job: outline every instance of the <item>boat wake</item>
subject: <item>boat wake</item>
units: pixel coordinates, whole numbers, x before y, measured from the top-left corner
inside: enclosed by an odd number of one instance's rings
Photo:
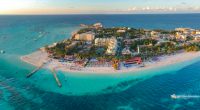
[[[198,95],[177,95],[174,94],[170,96],[175,99],[180,98],[200,98],[200,96]]]
[[[177,98],[200,98],[200,96],[198,95],[177,95]]]

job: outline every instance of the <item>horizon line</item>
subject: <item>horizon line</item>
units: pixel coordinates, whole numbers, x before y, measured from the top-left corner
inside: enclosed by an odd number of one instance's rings
[[[141,14],[143,13],[139,14],[0,14],[0,16],[5,15],[12,15],[10,16],[15,15],[164,15],[167,14],[165,15],[174,14],[200,14],[200,13],[149,13]]]

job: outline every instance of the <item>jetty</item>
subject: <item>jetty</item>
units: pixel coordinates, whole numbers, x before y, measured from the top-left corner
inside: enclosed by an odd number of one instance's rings
[[[30,73],[31,74],[26,75],[27,78],[36,72],[45,65],[43,64],[40,66],[35,70]]]
[[[61,84],[57,77],[57,76],[54,71],[55,70],[51,70],[51,71],[55,78],[59,86],[61,87]]]

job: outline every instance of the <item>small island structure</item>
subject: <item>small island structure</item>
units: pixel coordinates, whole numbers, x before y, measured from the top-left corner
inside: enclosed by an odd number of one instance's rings
[[[72,37],[64,41],[54,43],[54,45],[46,45],[44,48],[48,55],[52,55],[53,59],[48,63],[44,67],[51,69],[56,69],[64,71],[75,72],[98,73],[106,73],[125,72],[138,70],[157,67],[164,65],[168,65],[174,63],[186,60],[200,56],[199,50],[200,38],[200,30],[188,28],[178,28],[174,30],[169,31],[158,29],[151,30],[145,29],[139,29],[128,27],[117,27],[107,28],[103,27],[101,23],[97,23],[93,26],[83,25],[87,27],[73,32]]]

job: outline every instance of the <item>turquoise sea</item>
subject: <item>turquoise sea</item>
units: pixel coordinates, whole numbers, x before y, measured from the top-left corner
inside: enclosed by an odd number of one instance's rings
[[[75,73],[55,71],[63,87],[58,87],[58,85],[50,70],[46,69],[41,69],[28,78],[25,76],[38,67],[23,62],[20,58],[21,56],[30,54],[39,51],[36,49],[71,37],[71,32],[83,27],[78,27],[79,24],[92,24],[100,22],[106,27],[126,26],[130,27],[152,29],[162,29],[171,30],[181,26],[199,29],[200,24],[199,20],[200,14],[169,14],[167,15],[48,15],[44,16],[40,15],[30,16],[20,16],[14,15],[10,16],[2,15],[0,17],[0,50],[5,50],[5,53],[0,53],[0,109],[3,110],[66,110],[135,110],[133,109],[141,110],[171,110],[175,109],[180,110],[187,109],[199,109],[200,105],[200,98],[192,98],[186,99],[182,98],[178,99],[171,99],[170,95],[174,94],[181,95],[200,95],[200,57],[180,63],[175,64],[152,69],[133,72],[108,74]],[[38,37],[46,31],[50,33],[40,37]],[[37,39],[37,41],[33,41],[33,39]]]

